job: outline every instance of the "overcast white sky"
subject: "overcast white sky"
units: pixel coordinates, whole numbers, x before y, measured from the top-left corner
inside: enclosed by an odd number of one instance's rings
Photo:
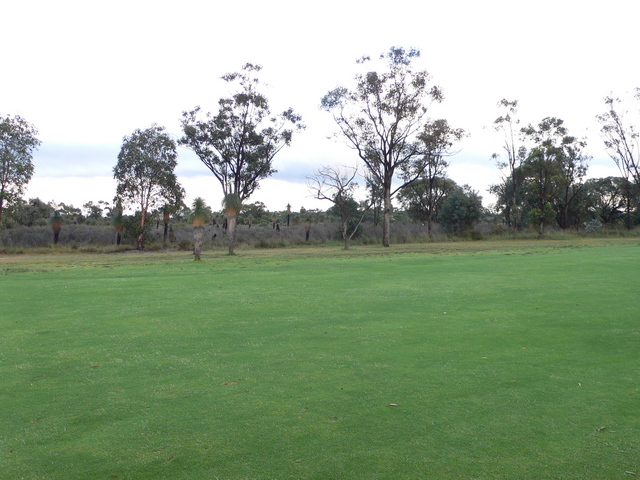
[[[319,110],[320,97],[338,85],[350,85],[356,70],[355,59],[365,54],[376,56],[393,46],[416,47],[423,52],[417,67],[427,69],[445,94],[445,101],[431,112],[434,117],[446,117],[453,126],[466,129],[472,135],[460,145],[461,151],[450,160],[449,176],[460,184],[470,184],[488,200],[487,187],[500,179],[491,154],[501,150],[501,140],[490,127],[499,112],[495,104],[503,98],[520,100],[520,117],[524,123],[536,123],[548,115],[563,118],[571,134],[588,139],[587,153],[593,156],[589,176],[617,175],[616,167],[603,151],[595,116],[604,111],[603,97],[612,93],[622,95],[640,85],[637,36],[640,2],[627,0],[592,2],[568,0],[509,1],[491,0],[398,0],[377,2],[356,0],[293,1],[115,0],[106,1],[66,0],[23,0],[3,3],[0,25],[4,43],[0,76],[0,115],[20,115],[37,127],[43,144],[34,157],[35,171],[26,196],[81,206],[88,201],[112,200],[116,188],[111,174],[124,136],[157,122],[178,137],[181,112],[199,105],[206,111],[215,111],[218,99],[230,93],[220,76],[250,62],[263,65],[262,78],[268,85],[266,93],[275,112],[291,107],[302,115],[308,129],[294,138],[292,147],[282,151],[274,164],[278,171],[249,201],[263,201],[270,209],[330,207],[310,199],[304,178],[320,166],[354,163],[353,151],[326,138],[336,130],[328,113]],[[201,195],[216,209],[221,199],[220,185],[202,163],[188,151],[181,148],[177,173],[189,200]]]

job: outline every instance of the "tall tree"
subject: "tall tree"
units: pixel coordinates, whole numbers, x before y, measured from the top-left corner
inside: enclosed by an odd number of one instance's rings
[[[518,214],[520,210],[519,201],[522,182],[521,175],[517,175],[518,168],[522,165],[527,153],[525,146],[521,144],[518,114],[518,100],[510,101],[503,98],[497,105],[503,110],[503,114],[494,121],[494,128],[503,135],[503,149],[506,156],[506,160],[495,152],[492,157],[497,163],[498,167],[503,173],[503,181],[502,186],[506,187],[502,193],[508,197],[502,206],[507,226],[516,228],[520,226]],[[500,190],[500,186],[492,186],[494,193]]]
[[[631,229],[631,218],[629,206],[632,195],[632,184],[640,185],[640,134],[634,124],[627,119],[628,112],[622,109],[622,102],[620,98],[606,97],[605,102],[607,109],[605,113],[596,117],[601,125],[601,132],[607,152],[617,165],[622,177],[626,180],[627,214],[626,228]],[[635,99],[640,102],[640,88],[636,88]]]
[[[30,181],[34,171],[32,160],[33,153],[41,143],[36,137],[38,133],[34,126],[30,124],[19,116],[0,117],[0,225],[2,225],[4,207],[7,202],[12,202],[22,194],[24,186]]]
[[[224,196],[233,195],[242,203],[259,187],[259,181],[275,173],[273,166],[274,157],[283,148],[290,145],[294,132],[304,128],[300,117],[290,108],[278,115],[272,115],[267,98],[259,91],[260,82],[256,75],[261,70],[260,66],[247,63],[240,72],[226,74],[222,78],[225,82],[238,84],[238,91],[230,98],[221,98],[218,103],[218,111],[215,115],[208,113],[203,117],[199,106],[189,112],[183,112],[181,124],[185,135],[179,140],[181,144],[191,149],[214,175],[221,184]],[[229,228],[230,244],[235,240],[235,229]]]
[[[419,50],[393,47],[379,58],[386,61],[386,70],[382,72],[371,71],[356,75],[356,87],[352,90],[340,86],[322,97],[321,107],[332,114],[341,134],[345,137],[349,146],[353,148],[372,176],[382,186],[383,202],[383,246],[390,246],[391,199],[399,189],[415,181],[423,173],[421,168],[411,168],[416,160],[420,160],[428,153],[428,145],[418,137],[431,122],[426,118],[429,103],[442,101],[443,97],[440,88],[430,85],[430,77],[427,71],[413,71],[412,62],[421,55]],[[394,188],[393,183],[397,174],[401,175],[400,185]],[[358,63],[366,64],[372,60],[364,56]]]
[[[349,167],[337,168],[339,167],[324,166],[307,178],[307,186],[317,199],[323,200],[327,200],[333,203],[340,215],[342,224],[342,237],[345,242],[344,250],[349,250],[350,246],[350,242],[357,230],[365,215],[367,208],[364,209],[359,218],[351,228],[348,227],[353,216],[353,204],[358,205],[353,199],[354,190],[357,186],[355,179],[358,174],[357,168]]]
[[[630,216],[632,198],[627,195],[630,190],[627,179],[620,177],[608,177],[604,178],[596,178],[590,179],[585,182],[584,190],[587,204],[587,208],[596,219],[604,224],[613,224],[625,217],[629,220]]]
[[[586,142],[569,136],[564,138],[563,153],[559,158],[560,164],[559,174],[557,180],[559,190],[556,203],[557,217],[556,219],[560,227],[564,230],[570,227],[570,213],[583,187],[583,180],[587,172],[589,162],[591,158],[583,153],[583,150],[586,146]]]
[[[457,187],[454,181],[444,176],[432,175],[425,175],[399,192],[399,198],[403,206],[412,218],[419,221],[427,223],[428,236],[432,236],[432,224],[436,219],[444,201]]]
[[[602,126],[601,131],[604,141],[605,148],[618,167],[623,177],[632,180],[635,184],[640,184],[640,135],[636,126],[629,122],[625,117],[628,112],[621,110],[621,102],[620,98],[605,97],[605,103],[607,107],[607,112],[596,117]],[[636,89],[635,99],[640,102],[640,88]]]
[[[364,176],[365,180],[365,187],[368,195],[368,199],[367,203],[369,204],[373,214],[373,223],[376,228],[379,223],[381,210],[383,201],[382,188],[378,181],[371,173],[367,172]]]
[[[184,191],[178,182],[174,171],[177,165],[176,143],[164,128],[154,124],[151,128],[143,130],[138,129],[131,135],[123,138],[123,142],[114,171],[114,177],[117,181],[117,197],[126,207],[127,203],[140,209],[140,228],[137,238],[137,248],[142,250],[144,246],[144,230],[147,212],[160,204],[179,205],[184,197]]]
[[[546,117],[536,126],[530,125],[522,129],[523,134],[533,145],[521,167],[525,180],[527,192],[530,196],[531,208],[529,215],[530,219],[538,228],[540,236],[544,235],[545,227],[557,219],[562,228],[567,228],[566,213],[569,205],[575,196],[576,183],[580,181],[586,172],[587,157],[582,154],[582,149],[585,145],[583,141],[569,135],[563,120],[553,117]]]
[[[414,200],[419,198],[426,214],[428,236],[432,236],[432,225],[438,204],[446,194],[450,193],[448,182],[446,178],[446,169],[449,164],[444,158],[452,154],[451,149],[456,141],[460,140],[466,133],[460,129],[452,129],[446,120],[440,119],[427,124],[418,137],[425,147],[426,154],[421,159],[417,159],[408,166],[403,173],[403,178],[414,178],[403,190],[410,189],[419,184],[418,191],[411,196]],[[423,195],[417,195],[420,190]]]

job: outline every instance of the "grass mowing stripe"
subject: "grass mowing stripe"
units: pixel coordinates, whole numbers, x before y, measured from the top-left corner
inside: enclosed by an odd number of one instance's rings
[[[84,260],[82,266],[14,273],[0,278],[3,309],[1,343],[2,467],[13,478],[114,478],[303,478],[613,478],[638,469],[638,344],[640,329],[635,318],[638,258],[636,245],[611,246],[431,256],[414,253],[387,256],[303,258],[222,258],[200,264],[155,256],[128,264],[116,258],[108,269]]]

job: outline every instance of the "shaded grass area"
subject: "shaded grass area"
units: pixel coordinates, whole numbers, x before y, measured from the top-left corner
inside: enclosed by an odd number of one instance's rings
[[[530,244],[482,246],[432,245],[387,249],[370,247],[349,253],[336,249],[301,249],[278,252],[247,252],[234,258],[210,253],[200,264],[183,254],[134,254],[14,257],[2,258],[0,282],[0,467],[6,478],[328,479],[451,478],[486,479],[625,478],[627,472],[640,473],[639,407],[640,325],[637,320],[640,253],[637,243],[534,242]]]

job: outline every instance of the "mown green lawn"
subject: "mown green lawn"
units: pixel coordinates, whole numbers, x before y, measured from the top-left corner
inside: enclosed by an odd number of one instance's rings
[[[336,248],[241,252],[237,257],[208,252],[198,264],[186,253],[0,257],[0,478],[13,479],[454,479],[616,479],[640,474],[640,244],[627,242],[604,245],[557,241],[490,246],[358,247],[348,254]]]

